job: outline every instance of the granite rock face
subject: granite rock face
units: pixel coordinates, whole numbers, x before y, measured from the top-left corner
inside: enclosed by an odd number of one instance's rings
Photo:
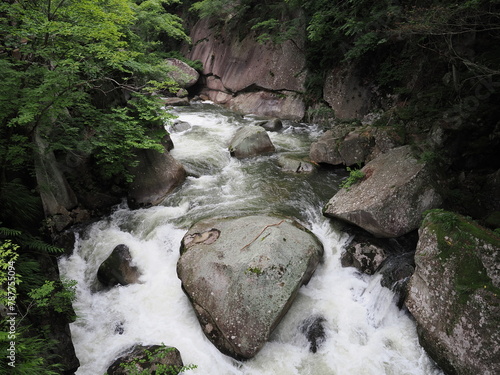
[[[438,207],[441,203],[441,198],[433,186],[435,178],[430,171],[426,163],[416,160],[412,154],[410,146],[404,146],[391,150],[368,163],[361,170],[364,176],[361,180],[349,188],[343,188],[334,195],[327,204],[324,210],[326,216],[342,220],[358,226],[378,237],[398,237],[417,229],[420,225],[423,211]]]
[[[477,374],[492,375],[500,373],[500,332],[499,328],[500,306],[500,236],[454,213],[437,210],[427,215],[419,232],[420,236],[415,257],[416,269],[410,280],[406,305],[416,320],[420,342],[430,355],[446,373],[461,375]]]
[[[224,104],[235,110],[265,116],[296,120],[304,118],[305,108],[303,100],[296,94],[304,91],[304,86],[306,75],[305,68],[305,58],[302,47],[303,40],[286,41],[279,44],[268,43],[262,44],[255,41],[255,35],[251,34],[242,39],[238,34],[224,29],[218,31],[210,25],[210,20],[202,19],[191,30],[190,36],[194,44],[186,56],[192,60],[200,60],[203,65],[202,76],[205,94],[215,103]]]
[[[251,216],[237,218],[209,219],[196,223],[183,238],[180,257],[177,268],[178,275],[182,282],[182,287],[192,303],[205,335],[220,351],[237,359],[251,359],[265,344],[271,333],[291,306],[301,285],[308,282],[315,270],[323,254],[323,246],[315,236],[299,224],[289,219],[267,216]]]

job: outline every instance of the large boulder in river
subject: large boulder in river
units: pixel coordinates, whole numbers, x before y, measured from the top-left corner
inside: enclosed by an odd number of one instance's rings
[[[137,283],[141,274],[137,267],[133,265],[133,260],[128,247],[121,243],[120,245],[116,246],[110,255],[100,266],[97,273],[98,280],[106,287],[111,287],[117,285],[127,285],[133,283]]]
[[[204,333],[220,351],[237,359],[247,359],[253,357],[263,346],[292,303],[300,287],[310,279],[323,254],[323,248],[318,239],[301,225],[289,219],[266,216],[251,216],[236,218],[209,219],[196,223],[183,238],[181,250],[182,254],[178,262],[177,270],[183,288],[193,305]]]
[[[500,307],[500,235],[483,228],[468,219],[450,212],[439,210],[432,210],[426,217],[419,231],[420,235],[415,258],[416,268],[410,282],[406,305],[416,321],[421,344],[446,373],[461,375],[477,374],[486,375],[500,374],[500,331],[499,327]]]
[[[441,203],[441,198],[434,186],[435,178],[430,171],[430,167],[424,162],[416,160],[411,151],[410,146],[404,146],[392,150],[368,163],[361,170],[364,175],[363,179],[349,188],[343,188],[328,202],[324,210],[325,216],[343,220],[360,227],[378,237],[398,237],[417,229],[421,223],[423,211],[438,207]]]
[[[127,352],[114,361],[108,368],[106,372],[107,375],[123,375],[167,373],[173,375],[180,373],[183,366],[183,362],[180,353],[176,348],[157,345],[145,346],[139,345],[135,345]]]
[[[260,155],[263,154],[275,152],[275,147],[266,131],[262,127],[250,125],[239,128],[231,140],[229,146],[230,155],[240,159]]]
[[[130,172],[134,177],[133,181],[129,184],[128,199],[129,204],[132,208],[143,206],[154,205],[160,203],[171,191],[185,180],[186,176],[186,172],[182,164],[172,157],[168,150],[173,147],[168,136],[163,142],[165,149],[163,153],[150,149],[144,149],[136,150],[136,154],[138,162],[137,166],[130,168]]]

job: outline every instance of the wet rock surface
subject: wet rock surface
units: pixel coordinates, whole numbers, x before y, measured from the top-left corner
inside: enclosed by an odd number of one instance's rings
[[[118,285],[123,285],[123,286],[134,283],[137,283],[141,274],[138,268],[133,265],[133,261],[129,249],[126,245],[121,244],[116,247],[110,255],[100,266],[97,273],[97,277],[99,281],[106,289]]]
[[[261,126],[246,126],[239,129],[230,141],[229,148],[231,156],[235,157],[239,159],[271,153],[275,151],[275,147],[269,137],[266,131]]]
[[[315,236],[299,224],[289,219],[269,216],[252,216],[247,217],[204,220],[196,224],[188,231],[183,240],[177,270],[183,289],[190,299],[205,334],[220,351],[237,359],[247,359],[252,357],[262,348],[271,333],[290,307],[300,287],[310,279],[323,254],[322,245]]]

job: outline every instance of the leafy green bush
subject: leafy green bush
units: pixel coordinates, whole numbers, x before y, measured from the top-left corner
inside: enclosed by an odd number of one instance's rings
[[[359,169],[353,169],[349,167],[346,167],[347,171],[349,172],[349,176],[341,182],[340,187],[345,189],[348,190],[355,184],[364,178],[365,176],[364,172],[363,172]]]

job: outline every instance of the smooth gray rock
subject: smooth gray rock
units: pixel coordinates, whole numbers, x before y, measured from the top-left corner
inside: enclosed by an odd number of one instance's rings
[[[365,177],[348,189],[343,188],[332,197],[325,207],[324,212],[325,216],[342,220],[358,226],[378,237],[398,237],[419,228],[422,218],[422,213],[427,210],[438,207],[441,203],[441,198],[434,187],[435,179],[426,163],[416,160],[412,154],[410,146],[404,146],[389,151],[368,163],[361,169]]]
[[[265,130],[259,126],[248,125],[250,126],[245,126],[237,130],[230,142],[229,147],[230,155],[240,159],[243,158],[251,157],[274,152],[275,148],[269,136]]]
[[[280,155],[277,162],[281,169],[288,172],[299,173],[311,173],[316,171],[316,165],[309,161],[304,159],[305,158],[296,157],[292,155]]]
[[[197,223],[187,232],[182,241],[181,254],[177,267],[178,275],[182,282],[182,287],[192,303],[205,335],[220,351],[237,359],[250,359],[262,348],[272,332],[292,304],[300,287],[310,279],[323,254],[323,246],[315,236],[299,224],[289,219],[266,216],[251,216],[236,218],[208,219]]]
[[[465,218],[449,212],[437,211],[427,215],[419,232],[419,239],[415,257],[416,269],[410,280],[406,305],[416,321],[420,343],[446,373],[461,375],[479,374],[484,375],[493,375],[500,374],[500,331],[499,327],[500,307],[500,239],[498,235],[481,227]]]
[[[134,180],[129,184],[128,199],[129,205],[134,208],[144,206],[159,204],[170,192],[184,181],[186,177],[186,172],[182,164],[175,160],[167,150],[173,147],[168,136],[163,143],[165,150],[162,154],[155,150],[137,150],[137,158],[140,162],[136,167],[130,168],[130,173],[134,176]]]

